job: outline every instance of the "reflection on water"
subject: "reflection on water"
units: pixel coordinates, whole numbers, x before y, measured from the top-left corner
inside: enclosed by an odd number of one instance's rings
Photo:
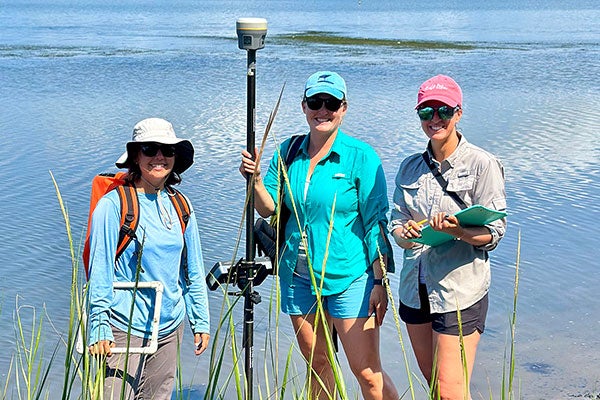
[[[509,206],[509,233],[492,255],[493,277],[489,316],[473,378],[473,388],[487,398],[490,389],[498,399],[512,303],[517,241],[521,234],[520,282],[517,321],[517,372],[524,399],[573,397],[600,386],[596,372],[599,339],[591,333],[600,329],[600,306],[595,288],[599,277],[595,218],[600,212],[600,148],[595,140],[600,129],[598,9],[581,0],[568,11],[549,1],[547,11],[538,11],[519,2],[508,2],[517,9],[489,9],[484,5],[432,11],[410,2],[400,13],[391,2],[365,2],[325,17],[307,8],[291,14],[292,3],[280,2],[265,10],[274,39],[257,55],[257,135],[261,135],[282,84],[287,84],[273,132],[279,140],[307,129],[299,106],[304,79],[317,69],[337,69],[349,84],[349,110],[342,128],[375,146],[383,161],[391,194],[396,169],[403,158],[424,148],[425,139],[413,110],[418,84],[435,73],[449,73],[461,83],[465,97],[465,109],[460,128],[470,141],[498,155],[505,165]],[[206,265],[232,258],[242,214],[245,185],[238,171],[240,150],[245,147],[246,54],[237,49],[233,36],[234,21],[247,4],[209,1],[202,13],[181,2],[171,8],[141,9],[132,5],[116,10],[103,4],[70,13],[70,22],[59,22],[68,8],[37,10],[7,6],[0,13],[0,73],[4,96],[0,96],[0,127],[5,138],[0,149],[0,180],[4,182],[0,216],[4,240],[0,241],[0,253],[3,259],[0,305],[1,347],[14,350],[13,315],[17,303],[35,306],[39,313],[47,312],[45,344],[52,348],[67,326],[71,268],[64,226],[48,171],[52,171],[60,186],[68,211],[76,247],[80,245],[87,218],[89,183],[94,174],[112,169],[135,122],[150,115],[170,119],[180,135],[194,141],[197,162],[184,175],[182,190],[192,198],[199,221]],[[322,29],[330,25],[330,34],[384,40],[424,40],[474,44],[473,50],[429,50],[346,44],[301,43],[275,37]],[[396,329],[390,314],[382,329],[383,362],[400,389],[407,385]],[[256,306],[255,343],[257,370],[262,368],[269,322],[271,279],[259,288],[264,301]],[[184,383],[195,379],[191,398],[202,392],[209,358],[183,354]],[[287,350],[294,340],[286,318],[281,321],[280,347]],[[224,296],[211,292],[211,315],[218,317]],[[445,23],[434,28],[417,23],[434,17]],[[149,30],[131,29],[131,22],[147,21]],[[236,307],[236,329],[241,333],[242,309]],[[0,365],[9,365],[10,352],[0,354]],[[61,387],[59,373],[51,378],[51,386]],[[168,21],[164,27],[150,29],[155,20]],[[33,319],[29,309],[23,309],[23,320]],[[267,158],[273,153],[273,141],[268,140]],[[396,294],[397,277],[391,280]],[[395,262],[402,263],[398,249]],[[348,377],[350,390],[357,389]],[[348,371],[342,352],[341,364]]]

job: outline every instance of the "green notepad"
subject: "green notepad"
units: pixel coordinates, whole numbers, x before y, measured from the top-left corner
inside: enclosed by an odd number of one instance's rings
[[[482,226],[501,218],[505,217],[508,213],[490,209],[480,205],[473,205],[454,214],[457,218],[462,226],[466,227],[471,226]],[[412,239],[411,241],[428,245],[433,247],[454,239],[454,236],[434,230],[428,225],[421,230],[421,238]]]

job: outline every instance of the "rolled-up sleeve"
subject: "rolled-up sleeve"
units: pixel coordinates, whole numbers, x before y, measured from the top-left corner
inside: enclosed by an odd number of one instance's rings
[[[359,166],[357,166],[359,183],[358,188],[359,212],[362,219],[365,232],[365,243],[368,253],[368,258],[370,265],[379,257],[379,253],[388,255],[388,264],[387,269],[390,273],[394,271],[392,252],[391,246],[384,233],[388,222],[387,217],[387,213],[389,208],[387,196],[387,186],[384,171],[379,158],[374,151],[365,151],[365,156]]]
[[[276,213],[279,206],[279,197],[278,195],[280,178],[279,173],[279,169],[278,165],[279,159],[280,149],[277,149],[274,154],[270,161],[269,166],[265,175],[264,174],[263,183],[267,191],[273,200],[276,208],[275,211]],[[283,143],[282,146],[287,146],[289,139]]]
[[[498,211],[506,211],[507,205],[505,187],[504,169],[500,161],[494,157],[490,157],[487,165],[483,166],[479,174],[474,196],[477,200],[477,203]],[[496,248],[499,242],[505,235],[507,224],[506,217],[485,225],[492,237],[491,241],[485,245],[477,247],[478,249],[490,251]]]
[[[389,232],[392,233],[396,229],[412,218],[411,214],[407,207],[401,182],[402,182],[402,172],[404,169],[405,160],[400,166],[395,179],[395,186],[393,196],[393,206],[390,217]]]

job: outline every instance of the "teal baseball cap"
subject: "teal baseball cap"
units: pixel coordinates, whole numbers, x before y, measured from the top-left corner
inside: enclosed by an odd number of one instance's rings
[[[320,93],[326,93],[340,100],[345,99],[347,93],[346,84],[343,78],[337,73],[329,71],[320,71],[311,75],[306,82],[305,86],[304,95],[305,98],[313,96]]]

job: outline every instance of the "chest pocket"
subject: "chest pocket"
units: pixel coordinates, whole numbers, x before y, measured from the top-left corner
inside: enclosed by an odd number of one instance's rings
[[[336,212],[347,213],[355,212],[358,208],[358,195],[356,186],[352,178],[344,173],[335,173],[332,177],[332,181],[328,189],[327,185],[322,186],[317,190],[325,192],[331,191],[331,196],[330,205],[335,194],[336,198]]]
[[[463,192],[472,190],[474,185],[475,180],[475,176],[468,174],[464,174],[466,175],[461,175],[451,178],[448,182],[447,190],[455,192]]]
[[[423,196],[419,196],[419,191],[422,187],[422,184],[419,182],[410,182],[412,183],[399,184],[403,191],[403,195],[404,201],[407,207],[411,210],[418,210],[422,208],[423,204],[421,198],[427,199]]]
[[[401,188],[406,192],[411,195],[416,195],[416,194],[418,190],[421,185],[420,182],[411,182],[413,183],[400,184]]]
[[[471,197],[471,193],[474,187],[475,183],[475,176],[470,174],[468,171],[460,171],[456,176],[451,178],[448,182],[447,191],[457,193],[462,200],[468,204],[472,204]]]

